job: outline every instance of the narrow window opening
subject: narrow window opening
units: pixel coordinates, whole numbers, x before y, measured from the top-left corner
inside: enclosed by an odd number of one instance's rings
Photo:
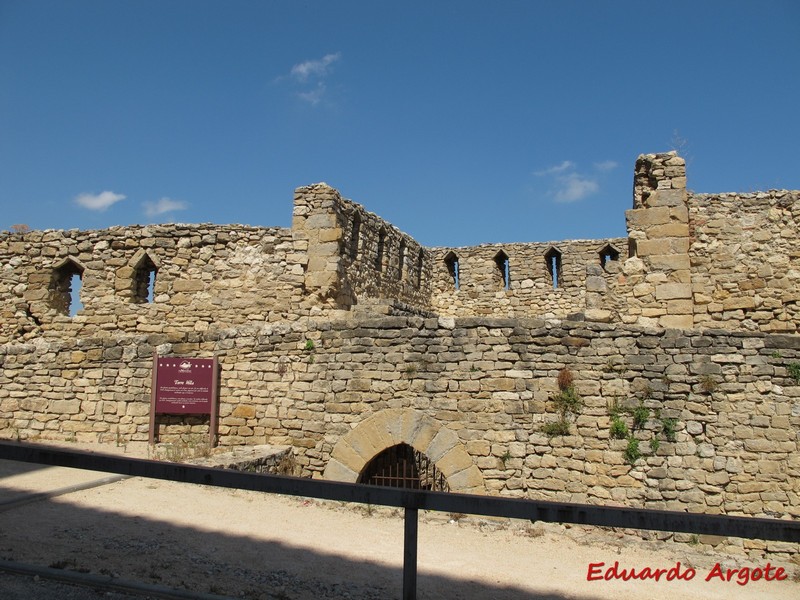
[[[399,247],[398,265],[397,280],[404,280],[406,245],[405,240],[401,240]]]
[[[501,250],[494,259],[501,276],[502,289],[506,290],[510,290],[510,261],[508,256]]]
[[[49,305],[60,314],[74,317],[83,307],[80,297],[82,286],[83,269],[73,261],[68,259],[59,267],[54,269],[49,286]]]
[[[134,269],[133,290],[132,300],[136,303],[152,303],[154,299],[154,293],[157,270],[158,269],[149,255],[145,254]]]
[[[381,229],[378,236],[377,249],[375,263],[375,269],[380,272],[383,268],[383,260],[385,248],[385,239],[386,235],[385,231]]]
[[[546,253],[545,257],[546,267],[549,274],[554,289],[558,289],[562,284],[562,256],[560,252],[554,248],[552,248]]]
[[[75,273],[70,276],[70,303],[68,311],[69,316],[72,317],[76,316],[78,311],[83,309],[83,305],[80,298],[80,294],[82,287],[82,274]]]
[[[417,276],[416,287],[419,289],[421,285],[423,273],[424,261],[424,255],[422,249],[420,249],[418,254],[417,261]]]
[[[611,245],[606,245],[600,252],[600,263],[602,268],[605,269],[608,262],[618,261],[620,257],[620,253]]]
[[[359,213],[355,213],[352,223],[352,229],[349,250],[349,254],[352,259],[357,258],[360,238],[361,217],[360,217]]]
[[[459,260],[457,255],[453,252],[449,252],[444,259],[445,264],[453,281],[454,289],[457,290],[460,288],[460,283]]]

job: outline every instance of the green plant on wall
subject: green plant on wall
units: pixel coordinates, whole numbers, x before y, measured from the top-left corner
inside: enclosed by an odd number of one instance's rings
[[[662,418],[660,410],[656,410],[651,415],[651,409],[646,406],[642,397],[636,406],[623,407],[615,400],[609,408],[610,424],[609,432],[611,439],[622,439],[627,440],[627,444],[623,452],[623,456],[626,462],[632,466],[643,456],[639,446],[642,433],[637,438],[637,432],[642,432],[652,417],[660,426],[660,431],[669,442],[676,442],[677,419],[671,418]],[[658,432],[656,432],[648,443],[650,451],[654,455],[659,449],[661,444],[658,438]],[[648,385],[643,392],[644,398],[649,397],[651,391]],[[629,420],[630,425],[625,420]]]
[[[642,429],[646,424],[650,417],[650,411],[641,400],[639,405],[632,409],[631,413],[633,420],[633,425],[632,429],[637,430]]]
[[[623,453],[624,458],[629,465],[633,466],[634,464],[642,455],[639,449],[639,440],[631,436],[630,436],[626,447]]]
[[[800,363],[794,362],[787,365],[787,371],[789,375],[796,383],[800,383]]]
[[[557,379],[558,392],[551,398],[556,410],[558,417],[556,421],[545,424],[542,428],[543,433],[549,436],[568,435],[570,430],[569,422],[579,413],[582,406],[582,401],[574,386],[574,377],[569,369],[565,367],[559,372]]]
[[[611,423],[610,432],[612,438],[617,439],[624,439],[628,437],[629,433],[628,428],[626,424],[619,415],[612,415],[611,419]]]
[[[662,431],[668,442],[676,442],[676,437],[677,419],[673,418],[665,418],[661,419]]]

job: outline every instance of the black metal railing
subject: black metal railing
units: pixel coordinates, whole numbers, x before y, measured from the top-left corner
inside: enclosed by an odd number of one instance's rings
[[[800,520],[757,518],[616,507],[418,490],[347,483],[219,469],[61,449],[25,443],[0,442],[0,459],[4,459],[212,486],[403,508],[405,512],[403,586],[403,599],[408,600],[416,599],[418,513],[419,509],[537,521],[690,533],[791,542],[800,542]]]

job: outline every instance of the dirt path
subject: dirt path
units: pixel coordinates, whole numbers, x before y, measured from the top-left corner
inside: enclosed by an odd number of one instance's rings
[[[368,598],[399,598],[402,579],[403,522],[399,512],[248,492],[135,478],[0,511],[0,558],[49,566],[53,565],[240,598]],[[474,519],[451,520],[448,515],[431,513],[422,517],[419,529],[419,598],[566,599],[634,598],[706,599],[800,599],[799,566],[789,564],[787,581],[757,581],[746,584],[704,579],[717,561],[727,567],[764,567],[766,563],[740,558],[701,553],[687,544],[633,541],[610,532],[539,524],[496,522]],[[605,563],[600,572],[617,562],[620,568],[672,568],[680,561],[682,573],[691,565],[697,572],[691,581],[586,581],[590,563]],[[0,480],[5,491],[19,483],[12,476]],[[47,468],[38,473],[47,478]]]

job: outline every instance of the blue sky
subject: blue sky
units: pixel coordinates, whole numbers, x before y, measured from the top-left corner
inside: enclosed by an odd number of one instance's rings
[[[317,2],[129,0],[0,0],[0,230],[21,222],[33,228],[95,228],[174,221],[290,226],[293,189],[323,180],[429,246],[624,236],[624,210],[630,208],[633,168],[637,154],[680,148],[688,160],[689,187],[696,192],[751,191],[774,188],[800,189],[800,34],[800,4],[794,1],[548,2]]]

